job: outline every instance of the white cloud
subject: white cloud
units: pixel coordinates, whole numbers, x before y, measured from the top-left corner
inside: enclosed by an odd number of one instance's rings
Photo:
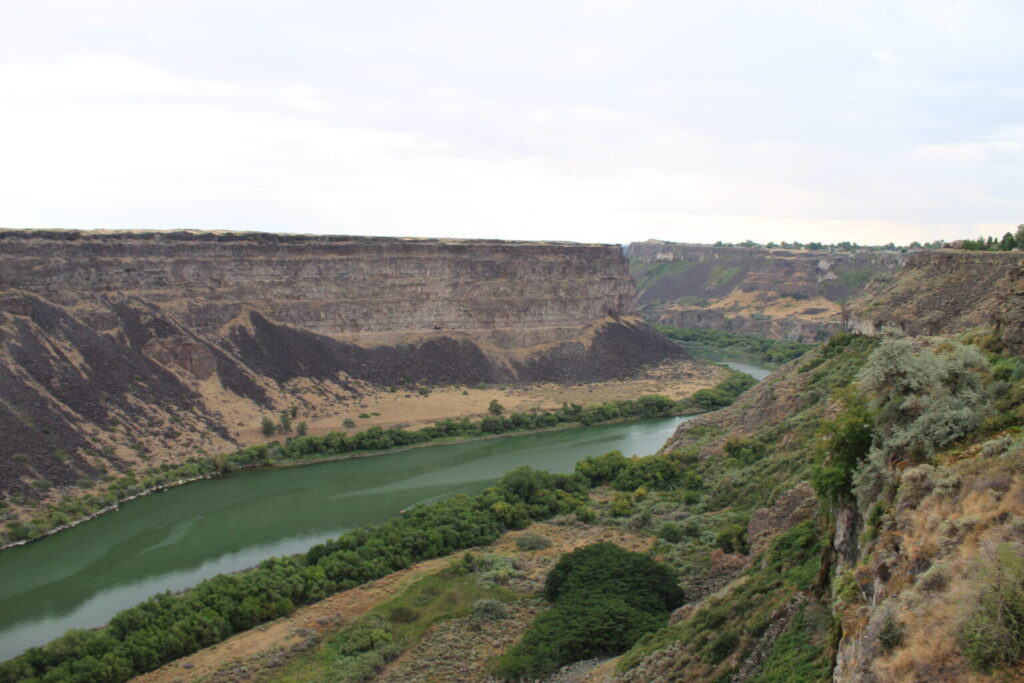
[[[749,4],[572,2],[504,7],[499,13],[469,2],[432,6],[389,2],[384,8],[300,2],[293,5],[110,2],[106,5],[42,2],[0,12],[0,224],[30,227],[181,227],[620,241],[638,239],[903,241],[958,237],[1024,221],[1022,132],[1018,117],[1024,98],[1019,41],[992,47],[989,35],[1004,36],[1021,13],[1011,4],[922,3],[810,3]]]

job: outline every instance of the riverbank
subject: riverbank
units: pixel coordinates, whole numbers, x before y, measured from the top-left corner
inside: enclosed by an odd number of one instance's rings
[[[377,387],[356,383],[351,396],[341,398],[311,390],[302,392],[308,398],[296,403],[280,404],[271,412],[219,390],[208,396],[207,409],[217,412],[228,431],[219,441],[184,417],[174,419],[166,426],[177,434],[173,444],[138,436],[130,448],[115,448],[103,459],[90,460],[91,465],[106,473],[96,482],[85,476],[74,483],[32,487],[31,494],[0,497],[0,549],[74,526],[145,492],[161,490],[174,480],[194,481],[215,473],[218,468],[205,467],[204,463],[241,449],[295,436],[303,423],[306,435],[321,436],[341,430],[351,433],[374,428],[415,430],[444,420],[479,419],[486,415],[491,401],[498,401],[508,413],[556,410],[564,403],[587,405],[615,400],[634,399],[647,394],[662,394],[676,400],[713,386],[725,376],[721,367],[693,360],[681,360],[646,368],[629,379],[568,385],[550,383],[519,386]],[[277,432],[282,412],[290,415],[292,432]],[[261,420],[273,421],[274,434],[261,433]],[[108,432],[98,433],[93,448],[103,447]],[[215,377],[202,384],[219,387]]]
[[[651,367],[632,379],[572,385],[545,384],[507,387],[444,387],[420,393],[374,389],[351,401],[330,405],[308,405],[293,414],[291,433],[268,435],[260,433],[258,418],[241,419],[232,436],[241,449],[213,454],[200,450],[184,458],[182,452],[173,457],[149,456],[140,463],[125,462],[129,468],[99,487],[88,489],[56,488],[46,500],[25,506],[10,505],[5,509],[6,529],[0,531],[0,551],[52,535],[116,509],[125,502],[175,485],[205,479],[221,473],[248,469],[252,463],[234,461],[225,467],[224,459],[252,447],[281,447],[277,439],[294,437],[301,423],[308,437],[325,436],[341,430],[407,430],[427,427],[441,421],[483,418],[491,401],[498,401],[508,413],[552,412],[565,403],[586,405],[637,398],[647,394],[662,394],[677,401],[705,388],[711,388],[727,376],[723,367],[688,360]],[[386,444],[359,449],[370,455],[408,444]],[[260,456],[254,466],[281,464]],[[223,406],[225,414],[235,414],[233,406]]]
[[[690,410],[681,413],[668,407],[673,402],[663,396],[657,407],[653,407],[644,415],[598,420],[593,419],[581,421],[560,420],[551,426],[524,428],[509,427],[507,418],[500,432],[433,437],[426,440],[373,450],[361,450],[324,456],[312,455],[289,460],[274,460],[274,453],[287,449],[299,440],[316,441],[316,436],[291,437],[283,444],[277,441],[255,445],[230,454],[208,459],[201,463],[187,462],[181,467],[199,467],[203,464],[209,470],[201,474],[176,478],[169,473],[171,480],[143,488],[83,517],[41,532],[38,537],[10,542],[0,547],[0,551],[32,543],[119,509],[124,504],[142,497],[192,482],[215,478],[247,470],[276,469],[307,466],[360,458],[368,458],[410,451],[422,447],[453,444],[574,429],[585,427],[625,424],[658,418],[695,416],[704,411]],[[530,414],[530,418],[540,415],[560,417],[577,413],[585,418],[594,407],[582,407],[576,406],[567,413],[552,413]],[[386,431],[373,427],[365,432],[358,432],[355,436],[368,433],[385,437],[395,434],[412,432],[395,428]],[[651,397],[642,397],[637,401],[616,401],[621,404],[640,402]],[[336,437],[343,439],[348,435],[334,431]],[[250,462],[239,462],[237,458],[246,459]]]
[[[613,450],[640,455],[655,453],[675,431],[680,418],[661,419],[512,435],[506,438],[465,441],[301,467],[267,469],[170,488],[159,495],[145,496],[124,505],[119,514],[110,514],[41,542],[9,550],[0,563],[0,660],[51,640],[70,629],[88,628],[108,622],[116,612],[164,591],[177,593],[218,574],[228,575],[259,565],[271,556],[289,557],[332,539],[353,528],[382,525],[404,510],[415,510],[426,503],[478,494],[510,471],[523,466],[559,473],[572,473],[577,461]]]

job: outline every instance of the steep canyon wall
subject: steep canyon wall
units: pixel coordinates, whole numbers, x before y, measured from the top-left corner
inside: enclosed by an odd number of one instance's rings
[[[358,396],[367,387],[455,384],[592,381],[625,377],[646,366],[686,356],[682,349],[654,332],[637,316],[634,285],[619,247],[606,245],[187,232],[97,232],[0,230],[0,493],[36,497],[50,486],[64,489],[166,454],[216,453],[236,447],[238,428],[295,405],[305,410]]]
[[[708,328],[806,342],[816,341],[841,329],[844,323],[843,303],[863,290],[868,281],[898,272],[908,258],[907,254],[884,251],[841,252],[747,247],[720,247],[652,241],[629,244],[630,270],[638,282],[639,302],[646,320],[660,324]]]

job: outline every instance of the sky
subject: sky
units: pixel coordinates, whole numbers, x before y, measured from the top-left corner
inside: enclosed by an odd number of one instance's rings
[[[282,232],[626,243],[651,238],[683,242],[810,241],[880,244],[1004,234],[1024,222],[1024,2],[917,0],[632,1],[403,2],[391,1],[4,0],[0,5],[0,226],[22,228],[255,230]]]

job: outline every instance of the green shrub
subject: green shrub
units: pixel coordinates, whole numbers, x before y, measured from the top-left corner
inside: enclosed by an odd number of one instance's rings
[[[608,656],[621,653],[643,635],[664,625],[669,612],[683,602],[683,595],[671,571],[644,555],[627,551],[609,543],[599,543],[584,547],[562,557],[549,574],[544,589],[545,598],[555,603],[553,607],[539,615],[519,643],[497,662],[495,672],[505,679],[539,678],[570,662],[597,656]]]
[[[479,600],[474,603],[472,613],[474,618],[487,621],[496,621],[507,618],[509,614],[509,609],[505,604],[497,600],[488,598]]]
[[[889,613],[884,619],[878,634],[878,641],[882,653],[886,655],[890,654],[903,645],[905,638],[905,628],[902,623],[897,620],[893,614]]]
[[[657,536],[670,543],[678,543],[687,536],[683,529],[679,524],[672,522],[665,522],[657,529]]]
[[[616,495],[611,504],[609,512],[614,517],[624,517],[633,514],[634,506],[631,497],[620,493]]]
[[[822,430],[827,437],[825,450],[828,455],[827,464],[812,474],[812,483],[818,496],[835,504],[840,504],[848,500],[852,493],[855,470],[867,457],[874,434],[874,415],[868,408],[866,398],[850,390],[843,395],[844,409],[833,421],[824,423]]]
[[[743,522],[738,522],[729,525],[720,531],[716,536],[715,541],[715,545],[726,553],[737,553],[744,554],[749,552],[749,545],[747,539],[747,524]]]
[[[516,537],[515,542],[518,549],[524,551],[532,551],[545,549],[551,547],[552,543],[549,538],[533,533],[525,533]]]
[[[634,491],[642,487],[649,490],[666,490],[676,487],[682,480],[681,470],[666,456],[653,455],[645,457],[629,459],[626,464],[618,473],[612,483],[613,488],[622,491]]]
[[[749,466],[766,455],[767,450],[764,444],[758,441],[751,439],[737,439],[733,438],[728,440],[724,445],[725,452],[728,457],[743,466]]]
[[[710,664],[716,665],[721,662],[734,652],[739,642],[739,634],[728,632],[720,635],[708,645],[705,651],[704,659]]]
[[[576,463],[575,471],[583,475],[595,486],[610,483],[630,461],[618,449],[598,456],[590,456]]]
[[[419,616],[419,612],[413,608],[403,605],[391,609],[388,616],[391,621],[402,624],[411,623],[415,621]]]

